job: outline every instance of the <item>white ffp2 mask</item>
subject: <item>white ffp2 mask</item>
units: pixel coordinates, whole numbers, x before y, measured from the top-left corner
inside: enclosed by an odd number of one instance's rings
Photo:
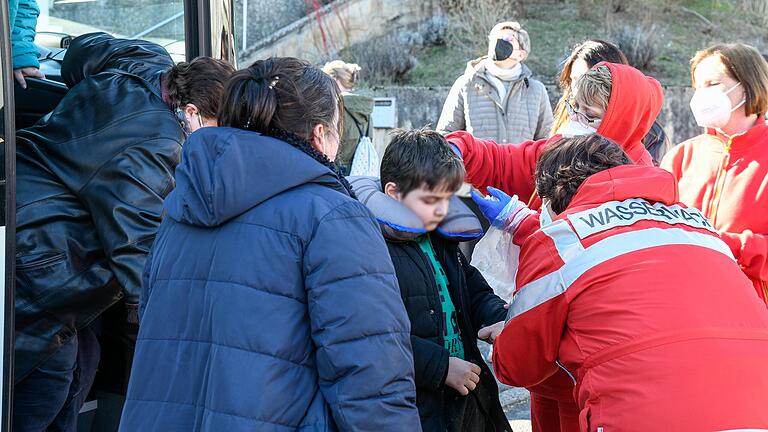
[[[728,94],[742,83],[738,83],[724,92],[715,87],[707,87],[696,90],[690,102],[690,106],[697,124],[702,127],[720,129],[726,125],[730,119],[731,113],[743,105],[747,101],[744,99],[733,108]]]
[[[570,138],[576,136],[593,134],[598,130],[590,126],[585,125],[579,122],[571,120],[564,125],[558,130],[558,134],[559,134],[566,138]]]

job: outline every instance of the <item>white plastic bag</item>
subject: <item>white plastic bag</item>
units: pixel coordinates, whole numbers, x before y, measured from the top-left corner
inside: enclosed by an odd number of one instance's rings
[[[491,226],[483,237],[477,244],[474,249],[471,260],[471,264],[478,269],[497,295],[505,301],[510,302],[515,291],[515,279],[519,263],[520,247],[512,243],[512,235],[498,228]]]
[[[379,157],[371,140],[368,136],[362,136],[359,141],[354,155],[350,171],[350,176],[359,176],[380,177],[380,162]]]

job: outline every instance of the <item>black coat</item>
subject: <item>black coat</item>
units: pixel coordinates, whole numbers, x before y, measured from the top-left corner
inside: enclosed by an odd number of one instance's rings
[[[427,432],[453,430],[486,432],[511,430],[498,399],[498,388],[494,377],[482,357],[477,345],[477,333],[480,328],[505,320],[504,301],[494,294],[478,270],[471,266],[458,248],[458,244],[433,234],[431,238],[435,253],[447,276],[450,295],[457,311],[459,325],[464,345],[465,360],[481,366],[481,380],[477,388],[465,397],[446,385],[445,380],[448,371],[449,353],[444,347],[442,314],[437,285],[429,259],[415,241],[386,241],[397,275],[402,297],[411,323],[411,340],[414,356],[417,402],[423,430]]]
[[[19,131],[17,144],[16,321],[15,343],[16,363],[15,375],[17,382],[65,344],[82,328],[122,298],[131,303],[138,303],[143,268],[161,219],[163,199],[174,186],[173,171],[179,160],[184,135],[173,112],[161,97],[160,78],[174,63],[163,47],[148,42],[116,39],[102,32],[80,36],[72,42],[62,65],[62,78],[71,89],[53,112],[28,129]]]

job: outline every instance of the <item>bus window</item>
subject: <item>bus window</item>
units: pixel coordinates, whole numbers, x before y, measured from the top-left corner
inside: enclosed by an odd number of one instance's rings
[[[85,33],[101,31],[109,33],[116,37],[147,40],[158,44],[166,48],[176,62],[185,61],[184,2],[180,0],[101,0],[97,1],[79,0],[37,0],[40,13],[37,24],[37,33],[35,41],[39,46],[54,50],[64,48],[72,38]]]

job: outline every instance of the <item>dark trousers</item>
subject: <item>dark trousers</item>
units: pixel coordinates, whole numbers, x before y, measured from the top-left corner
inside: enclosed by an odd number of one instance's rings
[[[15,385],[13,408],[13,432],[75,432],[77,424],[77,417],[93,382],[99,360],[100,347],[95,333],[90,327],[86,327],[40,366]]]

